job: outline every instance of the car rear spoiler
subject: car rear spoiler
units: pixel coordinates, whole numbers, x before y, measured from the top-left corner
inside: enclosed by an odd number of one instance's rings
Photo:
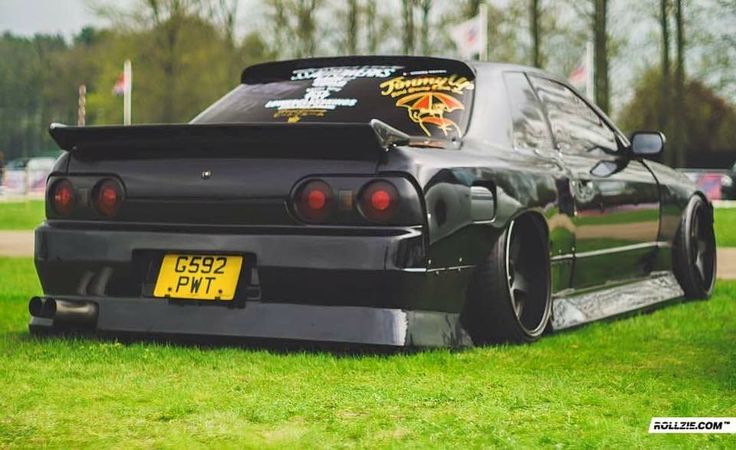
[[[276,157],[340,159],[377,159],[381,152],[385,152],[394,146],[410,144],[412,139],[406,134],[374,118],[370,123],[295,123],[192,124],[139,125],[131,126],[99,126],[81,127],[52,124],[49,133],[62,150],[90,157],[147,155],[153,156],[159,152],[175,152],[206,155],[216,150],[239,156],[272,158]]]

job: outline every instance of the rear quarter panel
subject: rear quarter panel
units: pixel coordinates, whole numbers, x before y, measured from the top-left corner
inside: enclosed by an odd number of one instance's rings
[[[379,171],[411,173],[423,195],[425,204],[429,268],[445,268],[474,266],[484,260],[498,236],[512,219],[525,212],[536,214],[542,223],[546,223],[549,232],[551,256],[567,255],[572,252],[573,230],[570,216],[560,208],[559,191],[564,184],[559,181],[566,178],[564,170],[556,162],[521,152],[467,139],[462,150],[413,149],[401,148],[392,152],[389,162],[379,167]],[[493,194],[496,201],[492,220],[472,220],[472,186],[486,186]],[[558,277],[562,289],[567,283],[566,275]]]
[[[562,260],[553,270],[553,291],[569,286],[571,271],[571,260],[563,260],[572,254],[574,230],[569,214],[573,214],[567,173],[557,160],[539,155],[531,151],[515,150],[511,144],[511,119],[502,71],[493,69],[481,64],[476,66],[476,89],[472,116],[467,133],[463,140],[461,149],[396,148],[389,152],[385,161],[377,167],[379,172],[402,172],[413,177],[424,198],[428,263],[430,268],[473,267],[485,259],[498,236],[515,217],[526,212],[536,214],[548,229],[551,255]],[[473,186],[484,186],[494,194],[495,206],[492,220],[474,221],[472,217],[473,198],[471,192]]]

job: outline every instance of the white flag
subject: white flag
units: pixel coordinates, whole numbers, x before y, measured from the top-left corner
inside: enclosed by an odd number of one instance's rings
[[[568,76],[568,80],[571,85],[577,89],[584,92],[589,99],[594,99],[593,84],[593,48],[592,43],[586,43],[586,51],[579,63]]]
[[[580,62],[573,70],[569,75],[568,80],[571,85],[580,90],[584,90],[588,79],[587,57],[583,57]]]
[[[464,59],[470,59],[477,54],[485,58],[487,43],[487,15],[485,5],[481,5],[479,9],[479,14],[472,18],[455,26],[450,29],[450,35],[458,49],[460,56]]]
[[[117,96],[123,96],[127,88],[128,82],[125,77],[124,73],[120,73],[113,86],[112,93]]]

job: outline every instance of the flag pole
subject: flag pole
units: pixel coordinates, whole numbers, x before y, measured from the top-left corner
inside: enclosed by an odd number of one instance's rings
[[[585,63],[586,69],[586,95],[590,101],[594,101],[595,88],[594,83],[594,46],[592,41],[586,41],[586,59]]]
[[[124,105],[123,118],[123,125],[131,125],[131,111],[132,89],[132,64],[129,59],[124,61],[124,97],[123,101]]]
[[[486,2],[482,2],[479,6],[479,12],[481,19],[481,30],[479,30],[484,37],[484,47],[481,53],[479,53],[479,60],[482,59],[487,61],[489,59],[488,28],[488,10]]]
[[[86,122],[86,84],[80,84],[78,91],[78,115],[77,126],[85,126]]]

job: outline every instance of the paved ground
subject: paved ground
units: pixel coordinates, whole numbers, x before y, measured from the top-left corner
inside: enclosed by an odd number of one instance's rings
[[[34,236],[32,231],[0,231],[0,256],[24,257],[25,256],[33,256],[34,240]]]
[[[719,249],[718,258],[718,277],[725,279],[736,279],[736,248],[723,248]]]
[[[26,231],[0,231],[0,256],[29,257],[33,255],[34,238],[32,232]],[[736,279],[736,248],[721,248],[718,252],[718,277],[725,279]]]

